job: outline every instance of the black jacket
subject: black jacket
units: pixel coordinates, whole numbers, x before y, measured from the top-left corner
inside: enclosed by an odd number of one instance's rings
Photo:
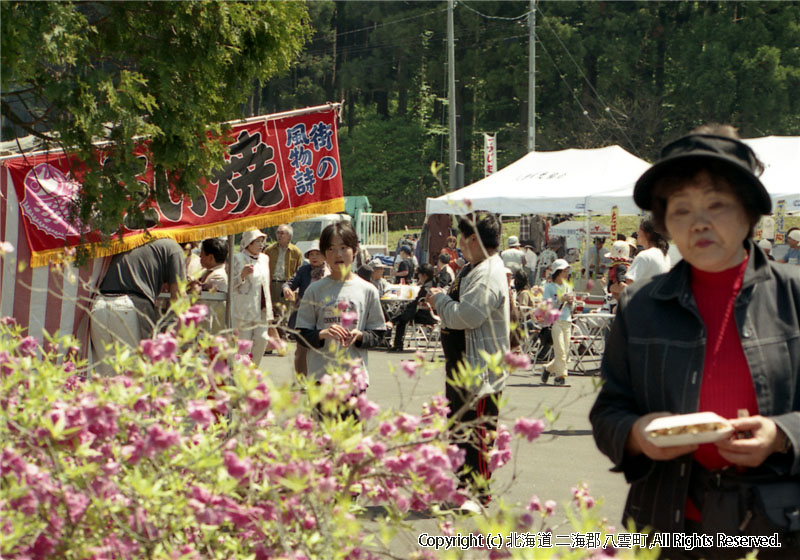
[[[623,519],[632,518],[639,527],[651,526],[657,531],[683,532],[684,528],[684,511],[692,465],[691,454],[669,461],[654,461],[644,456],[626,457],[624,449],[629,432],[637,418],[651,412],[664,411],[677,414],[697,412],[705,351],[706,333],[691,290],[689,264],[682,260],[669,272],[623,294],[607,343],[602,365],[604,384],[590,413],[596,443],[631,484]],[[734,314],[744,353],[751,371],[760,414],[772,418],[793,442],[793,452],[787,455],[772,454],[763,466],[782,474],[800,475],[800,306],[800,268],[768,262],[763,251],[747,240],[750,257],[745,272],[741,291],[736,300]]]

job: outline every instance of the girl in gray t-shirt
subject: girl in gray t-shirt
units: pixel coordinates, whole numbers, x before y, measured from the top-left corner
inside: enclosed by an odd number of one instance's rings
[[[317,379],[328,373],[347,367],[337,362],[337,354],[345,348],[345,359],[361,361],[366,372],[368,348],[378,346],[383,337],[385,326],[378,292],[375,286],[352,273],[352,265],[358,246],[357,236],[349,222],[338,222],[325,227],[320,238],[320,249],[331,272],[329,276],[311,284],[305,293],[298,311],[296,325],[299,332],[299,342],[309,347],[308,360],[308,376]]]

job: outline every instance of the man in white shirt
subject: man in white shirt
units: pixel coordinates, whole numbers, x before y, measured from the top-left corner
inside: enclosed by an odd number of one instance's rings
[[[509,268],[513,273],[521,269],[525,264],[525,253],[520,248],[520,243],[517,236],[509,236],[507,243],[509,248],[501,253],[501,257],[506,268]]]
[[[583,266],[583,271],[587,278],[598,280],[604,277],[610,263],[609,256],[609,250],[604,247],[605,241],[605,237],[595,237],[593,246],[588,247],[587,251],[584,255],[582,264]]]
[[[626,276],[625,286],[629,285],[635,282],[644,282],[658,274],[668,272],[671,268],[668,254],[668,244],[666,240],[660,233],[656,231],[650,219],[642,220],[637,236],[637,241],[645,248],[636,255]]]
[[[203,272],[198,279],[190,282],[187,290],[198,294],[203,291],[224,294],[228,291],[228,275],[226,269],[226,263],[228,255],[228,246],[226,241],[220,238],[212,238],[203,240],[200,251],[200,262],[203,268]],[[216,333],[223,329],[225,325],[225,302],[217,301],[206,302],[209,310],[208,323],[209,332]]]

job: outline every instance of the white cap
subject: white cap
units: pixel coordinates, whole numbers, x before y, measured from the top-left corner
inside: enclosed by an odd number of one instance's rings
[[[618,240],[613,243],[610,253],[609,257],[612,259],[628,259],[630,252],[630,245],[626,241]]]
[[[319,240],[313,240],[311,243],[310,247],[305,251],[304,256],[307,258],[312,251],[315,251],[320,252]]]
[[[758,246],[763,250],[767,251],[771,251],[772,247],[772,245],[770,241],[766,239],[761,239],[763,240],[758,241]]]
[[[559,271],[570,268],[570,264],[566,260],[562,259],[556,259],[551,266],[551,273],[554,274]]]
[[[789,238],[795,241],[800,242],[800,230],[796,230],[791,231],[788,235],[788,239]]]
[[[371,260],[369,264],[374,268],[386,268],[386,265],[378,258],[376,257]]]
[[[257,229],[253,230],[250,230],[243,233],[242,238],[241,244],[241,248],[246,248],[254,241],[260,238],[264,238],[268,237],[261,231]]]
[[[508,241],[508,246],[511,247],[516,247],[520,246],[519,238],[516,236],[509,236]]]

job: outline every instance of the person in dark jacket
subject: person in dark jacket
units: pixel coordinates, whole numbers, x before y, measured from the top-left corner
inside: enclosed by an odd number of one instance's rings
[[[295,329],[297,310],[306,290],[311,283],[324,277],[330,273],[327,267],[324,256],[320,250],[318,241],[314,241],[304,255],[308,261],[299,267],[295,273],[282,287],[283,295],[286,300],[293,303],[293,310],[289,318],[288,325],[289,329]],[[308,348],[298,343],[294,357],[295,372],[299,374],[307,374],[307,356]]]
[[[770,214],[772,201],[757,175],[761,166],[751,148],[738,140],[732,127],[718,125],[701,128],[663,148],[660,160],[644,173],[635,186],[634,199],[641,208],[652,211],[656,227],[670,235],[684,259],[670,271],[624,292],[608,339],[602,365],[604,383],[590,414],[596,443],[631,484],[623,519],[657,532],[769,536],[777,534],[781,548],[761,547],[758,558],[800,557],[800,371],[800,273],[795,269],[768,261],[762,250],[752,242],[752,230],[762,214]],[[657,417],[697,412],[716,412],[732,430],[707,443],[669,444],[652,437],[646,426]],[[741,548],[743,539],[732,543],[740,548],[722,548],[716,539],[711,548],[664,548],[662,558],[740,558],[754,547]]]
[[[434,274],[433,267],[429,264],[425,263],[418,268],[418,281],[420,288],[417,297],[405,307],[401,313],[391,320],[395,325],[394,346],[388,350],[391,352],[401,352],[403,349],[404,339],[406,328],[409,322],[426,325],[434,325],[436,321],[428,305],[425,301],[428,292],[433,286],[433,280]]]

